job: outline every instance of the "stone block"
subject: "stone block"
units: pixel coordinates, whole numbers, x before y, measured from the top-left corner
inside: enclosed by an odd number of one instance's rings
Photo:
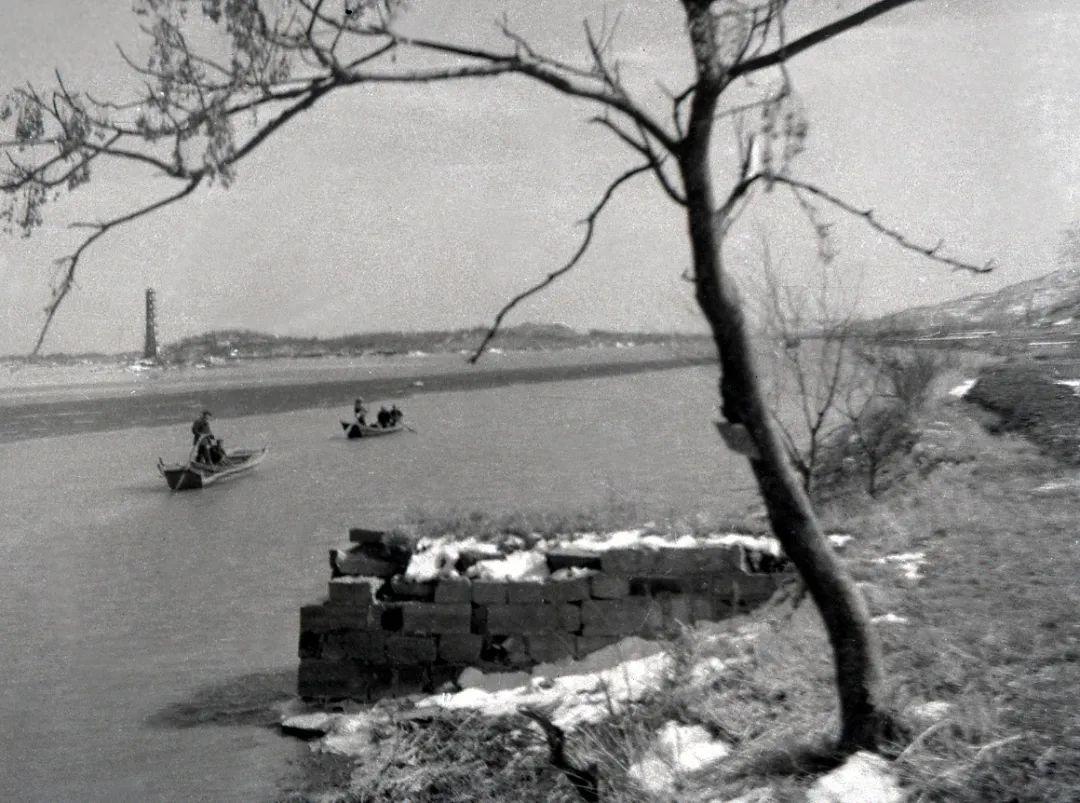
[[[440,636],[437,651],[439,660],[449,664],[473,664],[479,662],[483,643],[483,637],[475,634],[449,634]]]
[[[401,631],[403,627],[403,618],[402,603],[380,603],[373,607],[371,612],[372,628],[388,632],[394,632]]]
[[[675,594],[662,596],[655,598],[663,614],[663,630],[670,635],[676,634],[682,626],[691,625],[694,621],[691,597],[683,594]]]
[[[606,574],[628,576],[644,576],[649,573],[655,556],[655,550],[624,548],[607,550],[602,553],[600,559],[602,571]]]
[[[508,592],[506,583],[494,581],[487,581],[477,580],[472,582],[471,586],[472,594],[472,601],[478,605],[501,604],[506,604],[508,597]]]
[[[558,610],[560,630],[571,633],[575,633],[581,630],[582,622],[581,603],[565,603],[552,606]]]
[[[386,663],[385,644],[385,637],[383,633],[375,631],[346,630],[323,635],[322,657],[329,659],[346,659],[369,665],[381,665]]]
[[[455,691],[458,687],[457,680],[461,673],[467,666],[463,664],[436,664],[427,668],[432,692],[439,692],[446,689],[448,683]]]
[[[663,626],[663,616],[659,605],[650,598],[628,597],[620,600],[592,600],[584,602],[581,607],[582,627],[582,635],[589,636],[649,634],[659,631]]]
[[[326,604],[302,606],[300,610],[300,628],[301,633],[309,632],[322,633],[333,630],[344,628],[369,626],[369,606],[345,606]]]
[[[563,547],[550,550],[545,554],[549,571],[554,572],[560,569],[576,567],[590,569],[601,569],[601,558],[599,553],[588,550],[571,547]]]
[[[407,633],[435,634],[452,633],[469,633],[471,628],[472,606],[468,602],[451,604],[412,602],[405,602],[400,605],[402,613],[402,630]]]
[[[533,662],[538,663],[552,662],[575,656],[575,636],[568,634],[555,634],[557,635],[527,636],[526,643],[529,655]]]
[[[556,603],[569,602],[578,602],[588,598],[590,594],[590,576],[579,576],[570,578],[556,579],[550,579],[541,585],[544,602]]]
[[[298,695],[308,699],[335,699],[350,698],[360,700],[367,700],[369,688],[375,677],[372,671],[351,661],[310,660],[301,660],[298,672]]]
[[[409,636],[393,635],[386,638],[386,654],[388,661],[392,664],[424,664],[434,662],[437,656],[436,638],[429,636]]]
[[[373,604],[375,593],[379,584],[372,581],[368,578],[337,577],[328,582],[328,594],[331,605],[355,607],[368,607]]]
[[[469,603],[472,597],[471,582],[464,578],[447,578],[439,580],[435,587],[434,600],[437,603]]]
[[[513,605],[512,604],[487,606],[487,612],[485,632],[496,635],[556,633],[564,629],[561,609],[567,607],[563,605],[541,604],[528,605],[524,604]]]
[[[619,641],[621,637],[615,636],[575,636],[575,657],[581,659],[594,652]]]
[[[353,551],[331,550],[331,563],[337,573],[348,576],[375,577],[388,578],[400,572],[403,567],[397,563],[370,556],[359,551]]]
[[[388,591],[390,596],[397,599],[405,599],[421,601],[433,601],[435,593],[435,582],[420,582],[408,579],[401,575],[396,575],[390,579],[383,591]]]
[[[776,592],[780,585],[779,576],[768,574],[742,574],[732,579],[732,599],[735,607],[744,609],[765,602]]]
[[[384,538],[387,534],[386,531],[355,527],[349,529],[349,541],[356,544],[382,544]]]
[[[720,621],[732,615],[733,611],[732,602],[728,594],[695,594],[689,596],[692,617],[694,622],[707,621]]]
[[[317,632],[309,631],[301,631],[298,644],[298,657],[302,659],[309,658],[320,658],[322,653],[322,634]]]
[[[543,585],[538,582],[525,582],[507,582],[507,596],[509,604],[537,604],[543,602],[544,596]]]
[[[630,583],[628,578],[624,576],[619,576],[603,573],[598,573],[590,576],[590,596],[596,599],[618,599],[628,596],[630,592]]]
[[[651,564],[645,576],[662,577],[679,577],[689,575],[713,575],[741,571],[743,557],[741,547],[734,545],[726,546],[706,546],[685,549],[675,548],[660,549],[656,553],[655,559]]]
[[[419,665],[393,667],[391,682],[395,696],[401,696],[431,691],[431,680],[427,666]]]

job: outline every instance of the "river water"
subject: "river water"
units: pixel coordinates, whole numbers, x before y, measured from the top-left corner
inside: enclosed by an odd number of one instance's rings
[[[0,799],[27,801],[269,801],[287,785],[290,766],[307,747],[266,728],[266,701],[289,694],[295,681],[298,608],[323,597],[328,573],[326,550],[344,544],[348,526],[386,526],[418,511],[578,510],[630,500],[644,513],[743,510],[755,499],[746,462],[723,452],[711,423],[715,406],[715,368],[697,367],[604,378],[419,395],[400,401],[417,433],[351,443],[342,438],[337,420],[349,407],[218,418],[213,429],[234,447],[272,443],[269,458],[250,475],[197,492],[172,495],[154,469],[157,455],[178,460],[190,447],[187,423],[0,442],[0,678]]]

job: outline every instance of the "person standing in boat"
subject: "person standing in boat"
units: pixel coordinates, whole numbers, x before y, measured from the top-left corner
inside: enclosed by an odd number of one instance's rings
[[[363,398],[357,398],[354,404],[354,413],[357,423],[363,426],[366,426],[366,419],[367,409],[364,405]]]
[[[213,452],[212,447],[215,441],[210,425],[209,419],[213,416],[209,410],[203,410],[192,426],[193,444],[197,449],[196,460],[209,464],[213,462]]]

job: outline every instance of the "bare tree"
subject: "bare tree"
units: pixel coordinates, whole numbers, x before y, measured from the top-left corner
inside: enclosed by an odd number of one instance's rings
[[[623,183],[650,174],[670,200],[684,210],[692,256],[688,276],[718,348],[721,373],[719,388],[724,429],[742,432],[774,532],[802,576],[821,613],[835,654],[843,749],[876,746],[885,714],[879,698],[881,675],[878,649],[863,600],[824,538],[808,498],[769,413],[759,384],[742,298],[724,261],[724,238],[757,187],[783,188],[856,217],[895,243],[955,269],[990,270],[946,255],[939,244],[922,246],[883,222],[876,214],[792,173],[792,167],[807,135],[785,67],[788,60],[914,0],[874,0],[854,11],[790,39],[783,14],[790,0],[682,0],[686,34],[694,65],[694,81],[670,96],[669,115],[659,118],[637,100],[623,80],[612,47],[612,26],[584,24],[582,62],[543,54],[503,19],[504,48],[496,49],[403,34],[395,20],[396,0],[294,0],[290,3],[244,0],[141,0],[137,8],[151,44],[147,63],[128,62],[141,91],[129,99],[105,101],[71,90],[58,74],[55,87],[45,94],[32,87],[17,89],[6,106],[14,137],[0,186],[8,194],[7,221],[27,232],[41,222],[42,206],[58,192],[86,182],[96,162],[114,160],[139,163],[176,181],[174,190],[154,202],[106,220],[84,224],[89,232],[77,249],[64,258],[36,351],[72,283],[85,251],[113,229],[191,195],[201,184],[232,182],[238,164],[289,121],[332,94],[363,85],[450,81],[517,75],[599,107],[595,121],[636,155],[639,161],[610,183],[586,218],[582,244],[566,263],[507,303],[495,321],[493,333],[508,310],[574,268],[587,248],[600,213]],[[714,177],[715,157],[729,158],[735,177],[721,188]],[[718,123],[733,123],[734,136],[725,150],[714,143]],[[216,33],[219,45],[205,43]]]
[[[769,365],[766,398],[778,432],[807,494],[811,495],[824,448],[843,420],[839,406],[846,397],[849,383],[859,380],[850,343],[856,332],[852,322],[858,293],[849,294],[847,301],[841,301],[838,289],[831,286],[829,270],[832,250],[818,250],[822,258],[815,287],[795,287],[782,281],[774,266],[768,241],[762,243],[761,288],[759,292],[758,319],[765,341],[765,358]]]

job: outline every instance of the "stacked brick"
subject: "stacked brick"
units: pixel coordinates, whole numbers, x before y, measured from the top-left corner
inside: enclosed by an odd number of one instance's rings
[[[548,550],[546,557],[551,576],[540,582],[472,580],[457,576],[421,583],[404,578],[409,553],[388,543],[378,531],[351,529],[351,549],[331,551],[332,576],[326,601],[300,609],[299,694],[307,699],[369,699],[438,689],[470,666],[487,671],[526,670],[538,664],[583,656],[630,635],[658,638],[675,635],[681,626],[704,620],[715,621],[764,602],[791,576],[784,565],[749,560],[742,545],[650,549],[632,548],[592,552],[572,548]]]

